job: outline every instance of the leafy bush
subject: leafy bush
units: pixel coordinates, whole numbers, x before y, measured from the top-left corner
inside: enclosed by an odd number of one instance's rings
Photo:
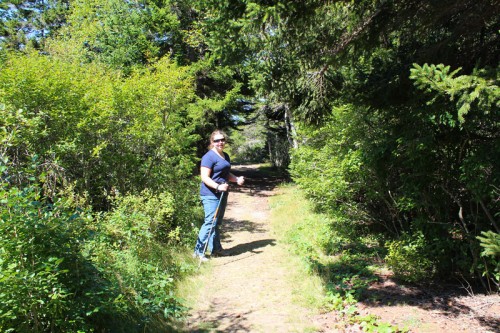
[[[4,182],[1,190],[0,255],[0,330],[4,332],[78,331],[90,329],[88,318],[113,297],[105,291],[99,283],[99,274],[81,253],[81,249],[88,234],[88,225],[90,220],[84,211],[75,210],[67,206],[65,200],[57,199],[52,203],[40,196],[41,189],[35,185],[28,186],[22,189],[15,187],[7,187]]]
[[[300,126],[298,134],[302,145],[293,152],[290,169],[294,180],[303,188],[319,210],[333,216],[339,212],[350,219],[353,240],[360,234],[369,234],[393,239],[391,260],[405,278],[416,279],[434,276],[440,277],[456,273],[469,279],[481,276],[484,269],[478,265],[480,248],[476,237],[479,232],[497,228],[495,213],[499,207],[497,184],[500,179],[498,133],[499,119],[497,69],[476,69],[469,75],[460,75],[443,65],[415,65],[409,76],[419,90],[411,91],[409,103],[369,107],[355,103],[334,106],[328,116],[317,126]],[[412,262],[408,258],[421,259],[416,252],[422,245],[433,262],[420,261],[415,272],[404,272],[404,262],[399,267],[394,257],[400,257],[405,262]],[[419,236],[416,241],[405,237],[411,232]],[[431,271],[424,275],[427,266]]]
[[[37,155],[40,162],[36,171],[38,175],[44,173],[46,177],[44,183],[49,195],[66,184],[74,184],[74,190],[81,195],[87,195],[94,208],[108,209],[107,195],[115,193],[140,192],[146,188],[157,191],[174,186],[191,176],[195,165],[195,153],[193,149],[197,136],[192,134],[199,113],[193,109],[194,90],[191,77],[186,68],[179,67],[166,59],[158,62],[150,68],[132,73],[127,79],[118,74],[91,64],[85,67],[80,64],[63,61],[54,57],[30,54],[23,56],[11,55],[0,70],[0,103],[3,107],[0,127],[4,130],[0,133],[4,151],[16,168],[21,169],[29,165],[32,156]]]
[[[153,195],[149,190],[145,190],[139,195],[131,195],[115,198],[115,208],[111,212],[107,214],[107,221],[106,225],[110,228],[114,228],[111,232],[119,238],[125,237],[130,238],[145,237],[144,241],[155,238],[168,243],[169,240],[176,240],[178,231],[174,226],[173,220],[175,208],[173,196],[167,192],[161,193],[157,195]],[[147,233],[141,233],[141,231],[147,231]]]
[[[20,331],[118,331],[122,332],[155,331],[163,332],[169,328],[167,322],[183,313],[183,308],[174,293],[174,286],[178,278],[193,267],[179,253],[187,242],[192,247],[196,226],[192,223],[202,214],[196,193],[199,183],[192,177],[195,157],[194,144],[198,137],[192,134],[199,112],[193,106],[194,90],[190,74],[167,59],[158,62],[150,68],[131,72],[128,78],[93,64],[84,66],[49,55],[33,54],[17,55],[11,54],[1,63],[0,78],[0,157],[5,166],[2,170],[2,220],[0,240],[0,330]],[[93,207],[84,210],[77,207]]]
[[[426,241],[422,233],[419,232],[413,235],[407,234],[403,235],[399,240],[389,241],[387,245],[388,251],[386,258],[387,265],[392,269],[396,277],[400,278],[405,281],[412,282],[422,281],[433,276],[434,268],[434,263],[431,259],[430,252],[428,251]]]
[[[147,190],[140,196],[127,196],[116,198],[116,208],[95,219],[89,210],[73,209],[74,199],[45,198],[35,178],[31,177],[33,183],[21,189],[4,182],[0,194],[0,311],[0,330],[8,332],[43,331],[103,331],[137,332],[145,330],[163,332],[169,329],[169,322],[182,315],[185,309],[175,295],[175,284],[178,278],[195,268],[177,252],[184,252],[179,238],[187,233],[183,227],[175,224],[177,211],[174,197],[168,193],[154,195]],[[7,179],[13,174],[4,166],[2,170]]]
[[[182,315],[184,310],[180,302],[175,296],[174,289],[176,280],[190,268],[189,263],[183,266],[176,261],[175,248],[181,235],[180,226],[174,226],[175,203],[172,195],[166,192],[154,196],[150,191],[145,191],[140,196],[131,195],[115,198],[115,208],[101,217],[97,222],[96,229],[96,236],[87,246],[87,251],[92,255],[92,260],[109,281],[114,285],[120,286],[120,292],[133,308],[139,309],[148,322],[168,320]]]
[[[362,184],[360,180],[363,176],[363,162],[356,141],[350,141],[349,134],[353,135],[352,131],[357,131],[355,124],[358,120],[351,118],[352,106],[347,106],[334,109],[328,122],[322,127],[307,135],[307,143],[294,150],[290,167],[290,172],[293,178],[303,189],[321,211],[336,212],[339,208],[352,215],[357,215],[359,211],[355,201],[359,194]]]

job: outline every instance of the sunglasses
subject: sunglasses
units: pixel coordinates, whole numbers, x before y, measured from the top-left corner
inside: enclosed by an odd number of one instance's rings
[[[214,143],[223,142],[223,143],[226,142],[226,139],[224,138],[220,139],[214,139],[213,141]]]

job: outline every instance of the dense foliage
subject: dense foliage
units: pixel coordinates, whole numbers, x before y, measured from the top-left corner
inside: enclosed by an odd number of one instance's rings
[[[154,326],[178,314],[179,305],[173,293],[175,282],[186,268],[174,261],[175,253],[171,249],[193,241],[194,221],[199,220],[199,207],[195,196],[197,184],[192,177],[196,159],[194,127],[198,112],[194,102],[193,80],[185,69],[165,59],[148,68],[126,77],[90,64],[85,66],[34,53],[25,55],[11,55],[3,65],[0,82],[3,180],[2,259],[2,330],[43,331],[89,330],[121,327],[121,331],[135,331]]]
[[[358,3],[323,3],[310,1],[294,7],[276,27],[276,39],[281,39],[278,47],[294,54],[289,66],[299,71],[286,71],[276,79],[283,80],[284,101],[290,105],[300,126],[298,140],[304,142],[293,154],[291,170],[295,180],[302,185],[323,211],[339,210],[352,217],[353,228],[376,234],[384,233],[395,241],[388,241],[389,262],[398,275],[413,281],[432,276],[450,277],[450,272],[469,277],[471,271],[478,279],[483,273],[489,281],[498,285],[498,276],[490,274],[496,268],[480,258],[477,236],[484,230],[500,231],[498,222],[499,146],[500,109],[498,79],[498,15],[500,7],[493,2],[454,1],[450,7],[451,2],[365,1]],[[425,262],[417,272],[406,272],[402,263]],[[281,63],[270,68],[284,68]],[[413,247],[415,252],[405,252]]]
[[[85,313],[92,313],[111,295],[103,293],[99,298],[102,286],[92,281],[100,276],[88,263],[81,254],[82,241],[85,237],[85,230],[89,222],[84,213],[73,210],[62,200],[57,200],[53,203],[48,203],[40,197],[40,190],[34,185],[22,189],[14,187],[7,188],[3,187],[1,195],[2,203],[1,209],[0,244],[2,250],[0,262],[1,269],[0,274],[1,287],[0,328],[3,332],[32,331],[36,332],[47,331],[52,327],[62,330],[83,329]]]
[[[192,260],[182,256],[193,245],[198,224],[202,219],[197,195],[198,181],[195,175],[198,148],[205,145],[203,138],[215,127],[215,120],[226,106],[236,102],[238,88],[222,67],[220,75],[210,61],[186,65],[201,58],[201,53],[192,54],[189,47],[181,37],[165,40],[165,36],[178,36],[182,27],[176,7],[165,7],[160,3],[150,8],[120,1],[104,3],[75,2],[64,12],[59,25],[42,37],[29,32],[45,28],[30,24],[23,39],[33,39],[33,43],[16,43],[8,32],[3,35],[0,80],[2,195],[0,278],[0,327],[2,331],[124,331],[168,331],[172,321],[183,314],[184,309],[175,295],[175,285],[182,276],[193,269]],[[3,7],[2,20],[4,27],[29,21],[17,17],[35,3],[27,2]],[[226,81],[223,88],[213,84],[199,85],[203,78],[217,77],[214,82]],[[42,3],[49,7],[36,9],[40,17],[51,14],[52,3]],[[154,27],[162,31],[162,36],[152,33]]]
[[[4,183],[2,187],[1,225],[0,298],[0,329],[4,332],[45,332],[94,331],[98,330],[128,332],[146,331],[163,332],[169,329],[168,322],[182,315],[183,307],[174,294],[175,281],[192,268],[181,256],[172,254],[172,248],[181,242],[179,238],[184,232],[179,225],[175,226],[176,211],[179,207],[172,195],[167,193],[156,195],[146,192],[139,196],[128,196],[116,199],[116,209],[97,218],[91,210],[74,208],[72,198],[43,197],[37,181],[33,179],[31,184],[21,189]]]
[[[156,64],[154,68],[123,78],[114,73],[100,70],[96,67],[67,63],[48,57],[34,54],[30,56],[13,57],[2,67],[0,89],[3,102],[4,153],[16,168],[22,168],[35,154],[40,162],[39,171],[43,174],[45,187],[49,193],[55,191],[60,184],[72,184],[78,193],[89,195],[94,206],[105,205],[106,197],[114,192],[123,193],[151,188],[156,190],[165,188],[190,175],[193,168],[192,144],[197,137],[191,136],[194,119],[193,112],[188,116],[190,105],[194,98],[192,82],[185,70],[165,60]],[[23,179],[17,179],[19,185]],[[170,168],[168,173],[162,171]]]
[[[181,314],[182,307],[174,295],[175,282],[189,267],[186,260],[175,260],[179,247],[192,243],[200,216],[197,194],[196,163],[207,144],[205,138],[215,128],[233,129],[248,124],[244,131],[234,133],[232,152],[239,161],[261,161],[268,157],[274,165],[288,170],[318,209],[334,220],[343,242],[355,242],[360,235],[368,235],[386,246],[387,262],[397,275],[411,282],[438,276],[480,280],[489,291],[498,288],[499,281],[500,93],[498,82],[500,48],[498,26],[500,7],[495,0],[424,1],[392,0],[373,1],[207,0],[77,1],[4,1],[0,5],[0,155],[2,189],[0,306],[0,328],[13,331],[107,330],[112,324],[124,331],[165,330],[165,321]],[[332,242],[329,251],[337,252],[341,245]]]
[[[269,120],[280,124],[281,140],[291,152],[290,172],[321,210],[333,214],[340,211],[352,221],[351,235],[374,234],[387,241],[388,262],[399,276],[413,281],[434,276],[475,278],[490,290],[498,287],[497,254],[489,261],[482,257],[478,236],[485,231],[499,232],[499,131],[500,121],[498,77],[499,44],[498,21],[500,7],[496,1],[330,1],[247,1],[236,6],[230,1],[206,2],[212,17],[225,19],[210,27],[217,50],[233,60],[244,58],[243,63],[253,69],[249,74],[249,81],[264,105]],[[415,257],[432,259],[415,272],[408,273],[392,264],[398,260],[415,263]],[[249,52],[243,56],[235,46],[241,45]]]

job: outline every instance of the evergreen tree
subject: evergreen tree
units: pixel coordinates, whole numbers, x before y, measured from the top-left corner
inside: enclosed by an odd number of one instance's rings
[[[32,0],[28,1],[4,1],[0,3],[0,46],[10,49],[17,50],[22,49],[27,46],[33,46],[37,48],[43,48],[44,41],[53,34],[65,24],[67,15],[69,10],[69,0],[43,0],[45,1]]]

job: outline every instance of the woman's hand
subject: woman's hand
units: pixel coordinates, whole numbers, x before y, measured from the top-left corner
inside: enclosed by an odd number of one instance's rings
[[[237,184],[241,186],[244,184],[245,180],[243,176],[239,176],[241,177],[237,177]]]
[[[225,192],[228,191],[229,187],[229,184],[225,183],[221,184],[219,184],[217,188],[217,190],[221,192]]]

